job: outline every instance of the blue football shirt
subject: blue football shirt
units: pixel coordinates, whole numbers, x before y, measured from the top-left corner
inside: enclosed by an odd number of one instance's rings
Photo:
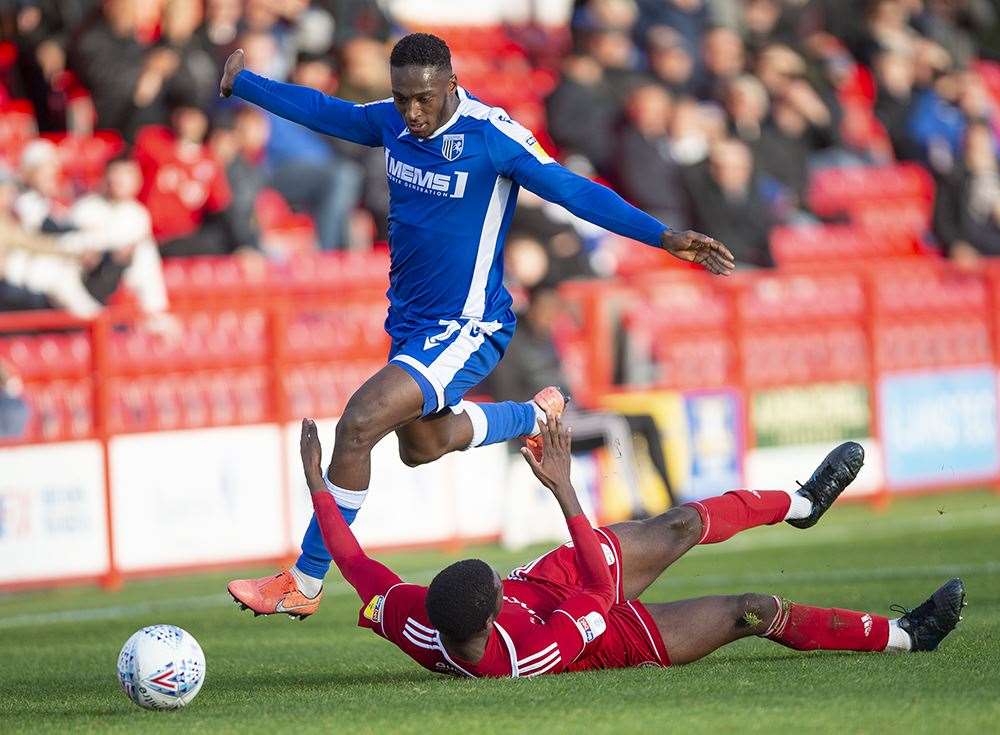
[[[667,226],[632,206],[608,188],[571,172],[549,157],[530,132],[497,107],[489,107],[459,87],[459,105],[452,118],[427,138],[413,137],[391,99],[361,105],[334,98],[305,87],[280,83],[243,70],[236,78],[233,93],[284,118],[329,135],[368,146],[384,148],[390,203],[388,230],[391,262],[387,330],[394,339],[401,339],[449,319],[512,323],[511,298],[503,284],[503,245],[513,215],[520,185],[610,231],[656,246]]]

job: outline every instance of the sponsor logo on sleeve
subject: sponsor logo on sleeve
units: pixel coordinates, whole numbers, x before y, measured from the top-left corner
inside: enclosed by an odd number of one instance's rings
[[[577,619],[576,624],[586,644],[590,643],[605,632],[607,626],[604,618],[598,611],[593,611],[584,616]]]
[[[374,623],[381,623],[382,620],[383,608],[385,597],[382,595],[375,595],[370,601],[363,612],[363,616],[370,621]]]

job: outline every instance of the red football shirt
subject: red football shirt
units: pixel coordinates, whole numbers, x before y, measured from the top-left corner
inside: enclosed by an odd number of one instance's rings
[[[148,208],[152,220],[154,236],[160,243],[191,234],[199,228],[205,215],[226,209],[231,199],[231,192],[225,172],[208,147],[203,145],[179,146],[171,129],[159,126],[150,126],[141,130],[136,140],[134,156],[142,171],[144,180],[139,199]]]
[[[503,581],[504,603],[491,631],[483,658],[475,664],[457,659],[446,651],[425,610],[426,587],[404,583],[393,571],[365,555],[329,493],[312,493],[312,501],[328,551],[348,582],[355,588],[363,604],[358,623],[395,644],[420,665],[432,671],[472,677],[524,677],[564,671],[607,631],[607,615],[619,593],[599,538],[584,515],[568,519],[580,581],[579,587],[570,592],[515,578]]]

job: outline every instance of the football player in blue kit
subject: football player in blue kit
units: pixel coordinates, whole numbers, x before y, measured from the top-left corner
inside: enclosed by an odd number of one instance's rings
[[[683,260],[700,264],[712,273],[726,275],[734,269],[734,258],[724,245],[698,232],[678,232],[624,201],[612,190],[569,171],[549,157],[532,134],[499,108],[482,103],[458,84],[446,43],[431,34],[415,33],[398,40],[389,58],[393,98],[357,105],[307,88],[266,79],[245,69],[242,49],[229,57],[219,88],[223,96],[234,95],[312,130],[366,146],[383,147],[390,194],[388,236],[391,261],[386,329],[392,340],[388,363],[354,393],[339,420],[326,482],[348,524],[355,518],[369,488],[371,449],[391,431],[397,434],[401,458],[409,467],[431,462],[447,453],[524,436],[532,452],[540,453],[537,420],[562,413],[564,398],[557,388],[546,388],[528,402],[476,403],[464,400],[465,393],[483,380],[499,362],[516,326],[510,296],[503,284],[503,244],[513,215],[520,185],[609,231],[662,249]],[[285,613],[301,619],[317,611],[330,559],[315,516],[306,531],[299,559],[293,567],[267,578],[231,581],[228,589],[237,602],[259,614]]]

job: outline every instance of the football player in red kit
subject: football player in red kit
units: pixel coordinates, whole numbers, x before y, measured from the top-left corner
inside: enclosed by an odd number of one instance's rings
[[[863,464],[862,446],[850,442],[835,449],[797,492],[738,490],[677,508],[655,518],[594,529],[583,514],[570,480],[570,437],[560,419],[553,414],[541,426],[544,448],[540,462],[526,449],[524,455],[538,479],[552,492],[565,517],[572,541],[517,569],[504,580],[484,561],[465,559],[439,572],[428,587],[406,583],[384,565],[366,556],[339,511],[322,477],[320,444],[314,422],[303,420],[300,449],[306,478],[325,542],[338,568],[362,598],[359,625],[394,643],[425,669],[467,677],[526,677],[582,670],[690,663],[737,639],[756,634],[796,650],[907,651],[934,650],[959,621],[966,594],[961,579],[950,579],[923,604],[893,620],[878,614],[808,606],[763,593],[705,597],[660,604],[639,602],[636,598],[675,560],[696,544],[720,542],[747,528],[786,521],[803,528],[813,525],[854,478]]]

